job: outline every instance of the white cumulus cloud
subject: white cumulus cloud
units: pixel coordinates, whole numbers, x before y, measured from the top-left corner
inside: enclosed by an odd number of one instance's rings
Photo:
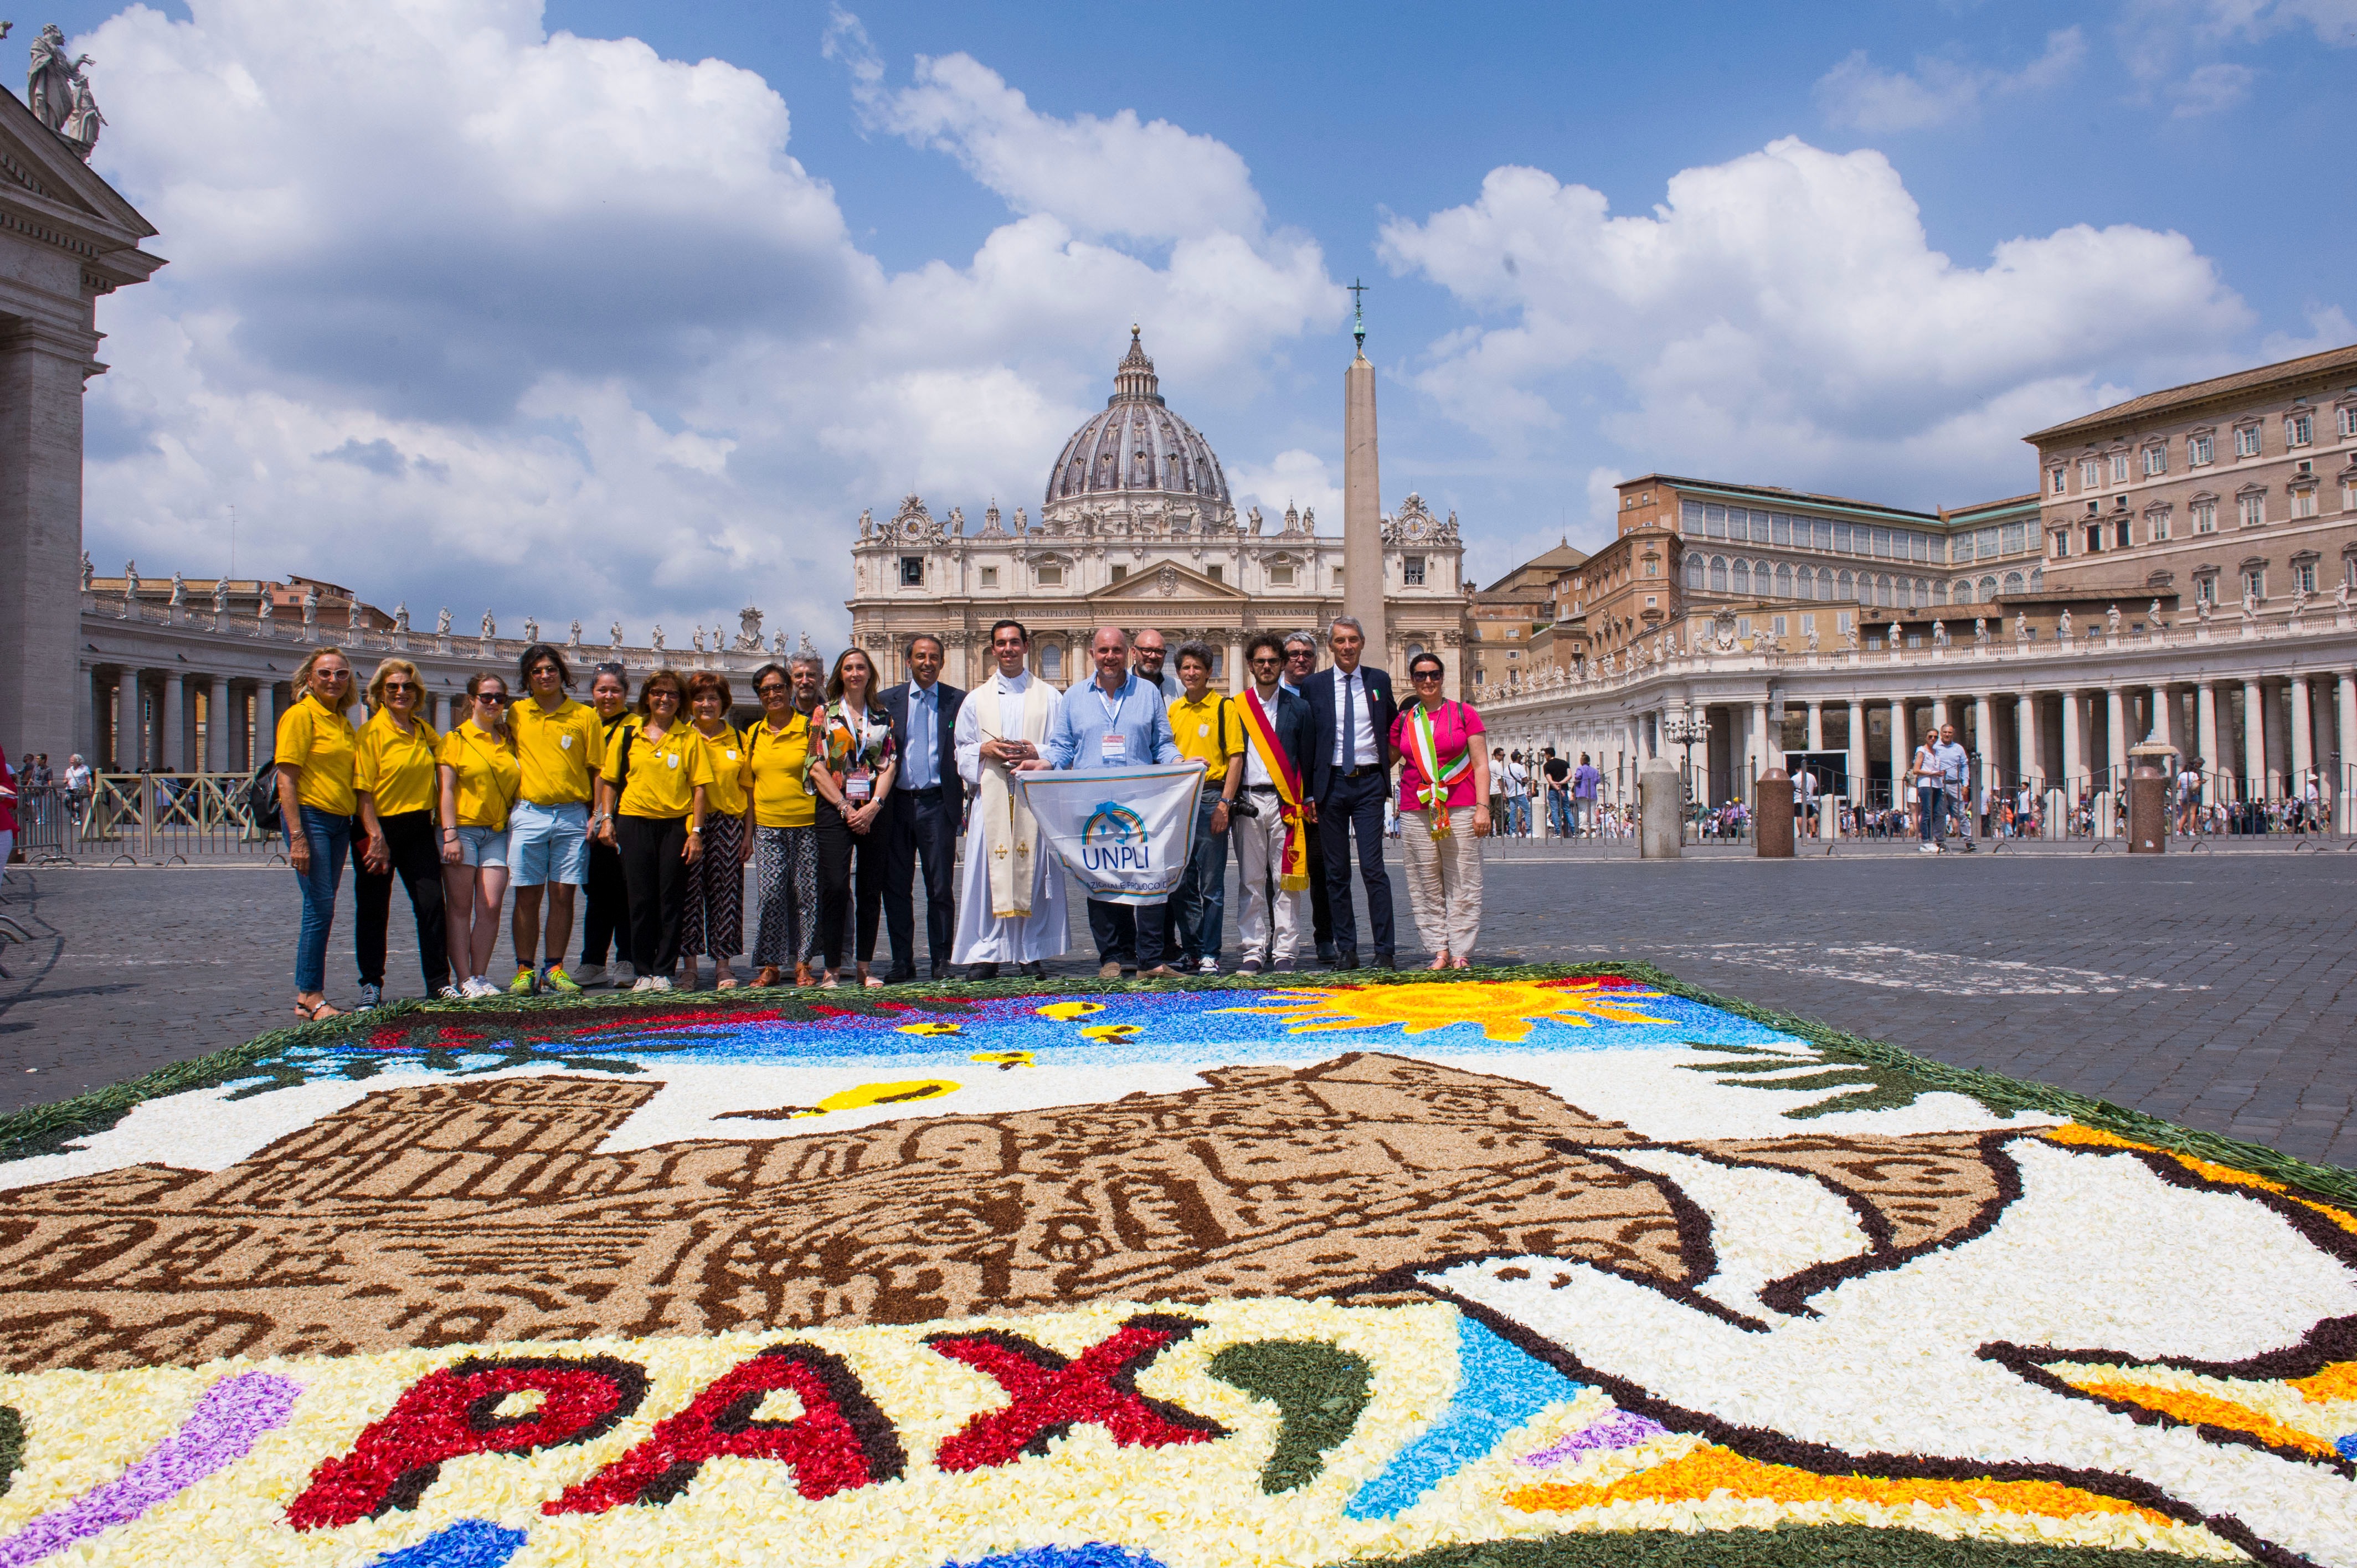
[[[1978,67],[1950,55],[1919,56],[1912,71],[1887,71],[1874,65],[1865,50],[1854,51],[1816,82],[1813,92],[1829,122],[1870,133],[1914,130],[1942,125],[1972,116],[1986,98],[2043,91],[2061,84],[2072,76],[2086,54],[2083,33],[2075,26],[2050,32],[2041,56],[2011,72]]]
[[[2008,451],[2019,433],[2117,396],[2090,367],[2158,372],[2211,369],[2250,313],[2183,236],[2129,226],[2070,228],[1997,244],[1983,267],[1964,266],[1929,247],[1917,207],[1889,161],[1872,150],[1837,156],[1787,138],[1726,164],[1679,172],[1652,215],[1614,216],[1601,193],[1527,166],[1491,170],[1474,202],[1384,226],[1381,250],[1394,271],[1425,274],[1496,324],[1449,336],[1413,371],[1415,381],[1458,417],[1511,448],[1561,424],[1577,394],[1615,379],[1622,393],[1602,429],[1643,464],[1791,483],[1885,484],[1894,499],[1954,499],[1989,487],[2028,489],[2028,473]]]

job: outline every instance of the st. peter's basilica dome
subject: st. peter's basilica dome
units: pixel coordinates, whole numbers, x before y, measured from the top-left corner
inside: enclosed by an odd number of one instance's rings
[[[1115,389],[1104,410],[1090,419],[1071,437],[1050,474],[1045,499],[1046,507],[1065,512],[1094,497],[1126,504],[1152,497],[1198,507],[1206,524],[1229,525],[1234,513],[1220,462],[1200,434],[1165,405],[1153,366],[1134,327],[1132,343],[1115,372]]]

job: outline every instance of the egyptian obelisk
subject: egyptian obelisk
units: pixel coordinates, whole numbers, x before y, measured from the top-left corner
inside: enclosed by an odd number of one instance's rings
[[[1385,618],[1374,369],[1363,353],[1363,314],[1355,308],[1356,297],[1365,285],[1354,284],[1354,337],[1358,349],[1346,372],[1344,549],[1344,613],[1359,620],[1366,631],[1366,662],[1380,668],[1388,664]]]

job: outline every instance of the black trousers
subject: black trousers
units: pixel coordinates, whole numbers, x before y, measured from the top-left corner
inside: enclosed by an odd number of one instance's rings
[[[1355,778],[1334,777],[1329,780],[1328,794],[1319,803],[1319,824],[1334,942],[1339,954],[1355,953],[1359,943],[1350,884],[1351,837],[1356,835],[1361,875],[1365,889],[1372,951],[1378,959],[1394,956],[1394,934],[1391,886],[1383,860],[1383,805],[1390,784],[1386,770],[1371,768]]]
[[[357,910],[356,956],[361,983],[383,985],[392,890],[396,877],[403,883],[413,908],[427,996],[436,995],[449,983],[438,832],[433,811],[415,811],[380,817],[390,858],[390,868],[382,875],[370,871],[361,857],[361,843],[355,842],[353,858]]]
[[[885,822],[878,826],[885,832],[883,902],[884,920],[891,953],[891,975],[909,979],[916,973],[914,945],[914,883],[920,862],[925,884],[929,965],[937,971],[948,965],[953,938],[955,908],[953,866],[959,826],[958,814],[946,804],[940,786],[922,790],[895,790],[886,803]]]
[[[618,814],[615,818],[618,846],[628,894],[628,956],[640,975],[669,976],[678,963],[687,870],[683,859],[688,818],[656,819]]]
[[[1125,967],[1151,969],[1163,963],[1168,954],[1168,903],[1142,907],[1090,899],[1086,906],[1092,933],[1101,963],[1119,961]]]
[[[1309,872],[1309,886],[1313,935],[1317,952],[1322,957],[1330,956],[1334,941],[1332,929],[1330,899],[1325,877],[1322,838],[1318,823],[1308,823],[1306,832],[1306,867]]]
[[[857,921],[856,962],[872,963],[882,907],[890,821],[888,810],[866,834],[853,833],[838,811],[822,797],[815,803],[820,887],[820,929],[824,967],[832,972],[842,967],[856,893],[856,913]]]
[[[593,837],[589,843],[582,962],[604,966],[610,948],[625,962],[629,955],[629,894],[619,850],[606,845]]]

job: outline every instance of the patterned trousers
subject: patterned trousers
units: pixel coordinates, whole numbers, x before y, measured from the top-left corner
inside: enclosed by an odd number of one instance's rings
[[[686,868],[686,890],[682,926],[682,953],[687,957],[710,956],[719,961],[743,951],[743,818],[708,814],[703,824],[703,849],[696,862]]]
[[[789,968],[799,962],[816,963],[820,948],[817,839],[815,827],[780,828],[762,826],[756,829],[759,908],[753,957],[756,965]]]

